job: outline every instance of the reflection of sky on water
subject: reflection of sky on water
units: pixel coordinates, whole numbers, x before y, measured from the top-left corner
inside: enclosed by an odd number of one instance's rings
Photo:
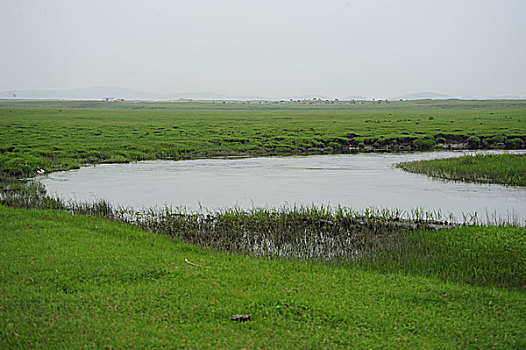
[[[196,211],[201,207],[211,209],[234,207],[249,208],[254,206],[273,207],[300,205],[341,205],[358,210],[370,207],[409,210],[422,207],[425,211],[439,211],[445,215],[451,213],[461,219],[463,213],[477,213],[480,219],[485,220],[487,216],[506,219],[519,217],[523,223],[526,216],[526,189],[522,188],[434,180],[424,176],[404,172],[394,167],[395,163],[411,160],[458,156],[464,153],[434,152],[430,153],[396,154],[366,154],[273,158],[213,159],[182,161],[150,161],[128,164],[99,165],[66,172],[54,173],[40,178],[50,193],[78,200],[108,199],[115,204],[137,208],[170,205],[174,207],[183,206]]]

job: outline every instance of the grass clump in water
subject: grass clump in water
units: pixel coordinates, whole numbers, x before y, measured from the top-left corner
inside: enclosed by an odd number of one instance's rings
[[[479,154],[477,155],[468,155],[458,158],[439,159],[401,163],[397,166],[407,171],[444,179],[473,182],[499,184],[517,186],[526,186],[526,154]]]

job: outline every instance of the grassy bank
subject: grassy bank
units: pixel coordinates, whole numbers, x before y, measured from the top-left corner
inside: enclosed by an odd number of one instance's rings
[[[3,348],[82,348],[86,347],[115,348],[177,347],[320,348],[485,348],[520,349],[526,345],[526,296],[524,292],[443,282],[413,274],[383,274],[349,267],[258,258],[216,253],[184,244],[170,242],[170,237],[149,234],[127,225],[89,217],[81,217],[54,211],[12,209],[1,206],[0,211],[0,288],[1,294],[0,343]],[[251,314],[251,321],[240,323],[229,320],[232,314]],[[473,255],[474,259],[483,260],[487,257]],[[524,262],[519,259],[518,263],[524,272]],[[441,246],[448,240],[438,239]],[[197,265],[185,264],[185,259]]]
[[[125,162],[148,159],[183,159],[219,156],[246,156],[338,153],[361,151],[388,151],[469,148],[523,148],[526,140],[526,101],[427,101],[372,104],[297,105],[289,103],[265,105],[258,104],[186,103],[150,103],[58,102],[5,102],[0,102],[0,174],[4,177],[34,176],[37,170],[54,171],[74,168],[86,164]]]
[[[458,158],[428,160],[402,163],[398,165],[402,169],[412,172],[449,180],[499,184],[517,186],[526,186],[526,154],[516,155],[511,154],[493,155],[469,155]]]

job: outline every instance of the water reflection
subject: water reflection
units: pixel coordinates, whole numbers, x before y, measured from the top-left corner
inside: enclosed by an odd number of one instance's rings
[[[463,214],[476,213],[481,221],[500,219],[520,221],[524,224],[526,213],[526,188],[463,183],[431,179],[425,176],[407,173],[393,166],[399,162],[413,160],[460,156],[467,152],[433,152],[434,153],[333,155],[325,156],[232,159],[211,159],[184,161],[150,161],[128,164],[99,165],[66,172],[53,173],[40,178],[51,193],[66,198],[80,200],[109,199],[113,204],[137,208],[153,206],[183,206],[192,210],[198,210],[202,207],[209,209],[218,209],[237,206],[241,208],[304,205],[340,205],[360,210],[368,207],[398,209],[409,211],[415,208],[439,212],[445,216],[452,214],[462,220]]]

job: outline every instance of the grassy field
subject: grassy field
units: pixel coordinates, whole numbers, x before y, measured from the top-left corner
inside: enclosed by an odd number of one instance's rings
[[[526,155],[502,154],[504,155],[470,155],[458,158],[421,161],[401,163],[399,167],[407,171],[423,174],[443,179],[485,183],[491,183],[518,186],[526,186]]]
[[[382,273],[344,266],[266,259],[219,253],[171,241],[169,237],[143,232],[131,226],[90,217],[78,216],[54,211],[15,209],[0,206],[0,311],[0,348],[150,348],[154,347],[223,348],[424,348],[523,349],[526,345],[526,295],[523,290],[509,290],[493,286],[482,287],[423,277],[421,273]],[[437,231],[432,241],[441,249],[477,250],[501,240],[519,242],[524,251],[524,238],[516,229],[490,230],[474,228],[466,246],[455,243],[460,234]],[[230,321],[232,314],[251,314],[251,320],[243,323]],[[470,254],[475,263],[488,259],[486,255]],[[524,272],[523,254],[516,264]],[[486,232],[479,236],[477,230]]]
[[[202,157],[248,155],[252,156],[271,155],[337,153],[355,151],[370,151],[421,150],[452,147],[473,148],[523,148],[526,137],[526,101],[426,101],[355,105],[344,104],[322,105],[271,104],[173,103],[39,102],[16,102],[2,101],[0,105],[0,174],[4,177],[34,176],[39,169],[53,171],[74,168],[82,165],[109,162],[125,162],[148,159],[185,159]]]
[[[522,349],[526,347],[526,245],[524,228],[472,226],[435,230],[422,221],[406,222],[388,213],[357,214],[317,210],[241,212],[229,209],[213,217],[150,213],[134,223],[151,232],[106,218],[126,221],[129,213],[119,214],[105,203],[67,205],[47,197],[40,186],[10,181],[17,177],[34,176],[40,168],[48,172],[107,162],[126,162],[145,159],[182,159],[219,156],[249,156],[461,148],[523,149],[526,138],[526,101],[431,101],[325,105],[204,103],[115,103],[70,101],[0,101],[0,202],[13,207],[0,206],[0,348],[142,348],[165,347],[206,348],[482,348]],[[251,314],[251,321],[242,323],[229,320],[233,314]],[[262,257],[249,257],[257,254],[262,241],[273,249]],[[66,211],[97,216],[70,215]]]

